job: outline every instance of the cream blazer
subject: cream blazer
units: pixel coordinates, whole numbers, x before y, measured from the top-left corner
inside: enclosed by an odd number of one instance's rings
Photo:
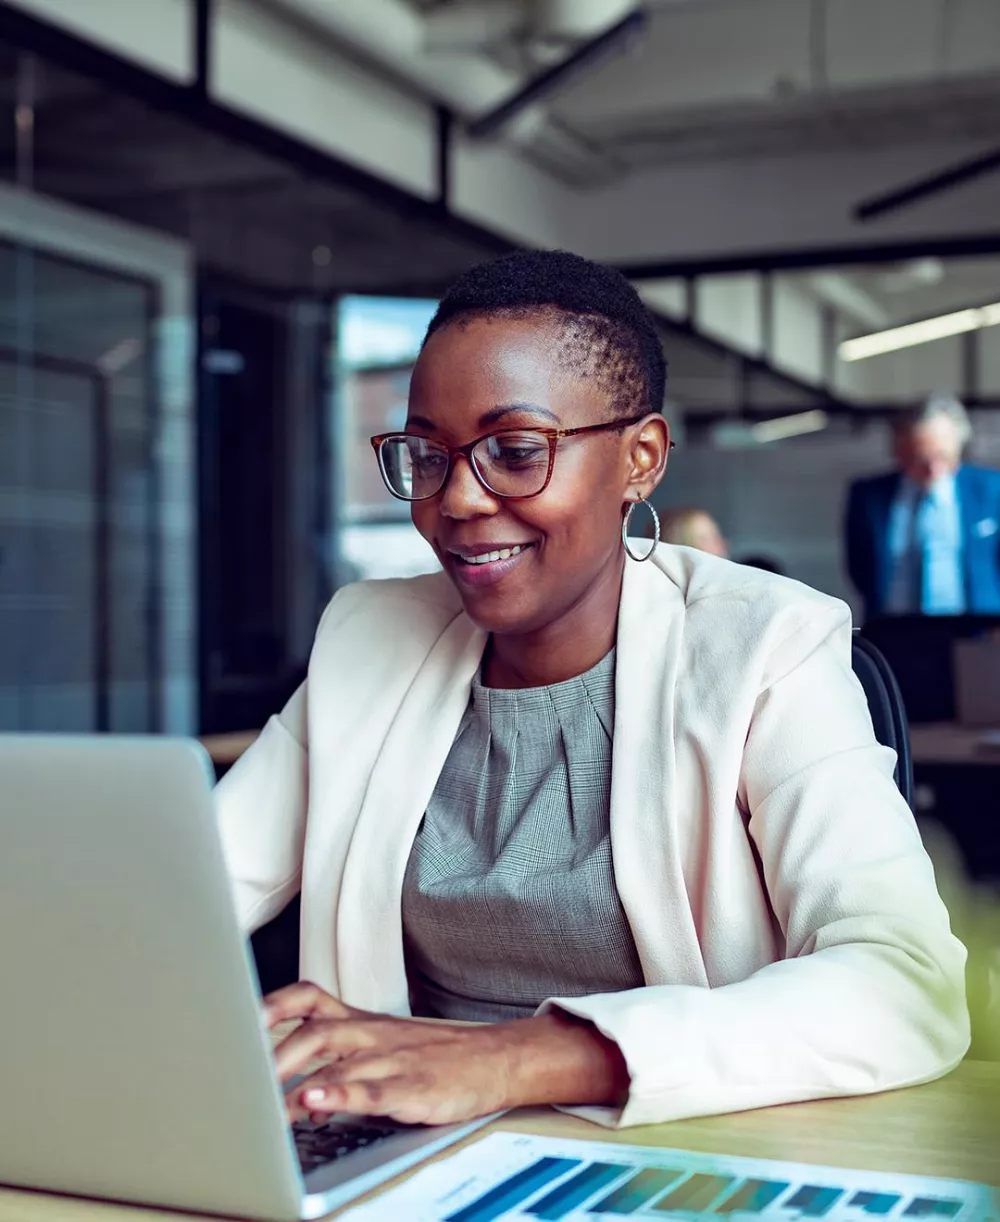
[[[632,1078],[623,1109],[588,1108],[583,1113],[606,1124],[632,1125],[822,1097],[865,1093],[927,1081],[957,1065],[969,1043],[962,945],[954,938],[915,824],[892,779],[894,754],[876,743],[864,695],[850,668],[850,613],[844,604],[791,581],[679,547],[661,546],[649,563],[626,563],[618,626],[610,824],[615,877],[647,981],[639,990],[546,1002],[589,1020],[620,1046]],[[348,585],[333,598],[318,627],[306,682],[216,789],[222,837],[242,922],[249,932],[269,920],[302,889],[301,974],[357,1008],[408,1014],[401,920],[401,888],[411,844],[459,726],[487,638],[464,613],[448,578],[439,575]]]

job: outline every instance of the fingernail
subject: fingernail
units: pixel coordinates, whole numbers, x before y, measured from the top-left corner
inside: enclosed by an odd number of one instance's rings
[[[313,1104],[322,1102],[325,1097],[325,1092],[321,1089],[310,1089],[304,1093],[303,1102],[307,1104]]]

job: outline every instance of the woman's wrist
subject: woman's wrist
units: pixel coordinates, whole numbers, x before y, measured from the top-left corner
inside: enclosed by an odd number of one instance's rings
[[[502,1024],[496,1030],[502,1037],[506,1059],[509,1094],[508,1107],[545,1104],[568,1105],[621,1105],[627,1097],[630,1079],[624,1057],[616,1044],[605,1036],[592,1024],[554,1008],[543,1016]]]

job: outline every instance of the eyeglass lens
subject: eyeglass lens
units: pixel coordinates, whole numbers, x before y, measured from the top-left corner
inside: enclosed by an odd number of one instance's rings
[[[539,493],[545,485],[549,469],[549,438],[527,429],[494,434],[482,439],[471,451],[472,460],[481,479],[490,490],[501,496],[529,496]],[[420,500],[436,495],[444,486],[449,464],[448,450],[429,439],[408,435],[400,435],[386,440],[380,450],[383,471],[390,491],[406,500]]]

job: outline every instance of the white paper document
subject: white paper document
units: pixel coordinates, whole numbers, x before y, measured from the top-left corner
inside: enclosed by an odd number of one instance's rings
[[[729,1216],[735,1222],[820,1219],[824,1222],[877,1222],[881,1219],[929,1220],[935,1222],[1000,1222],[1000,1194],[985,1186],[969,1182],[606,1143],[494,1132],[467,1148],[414,1174],[406,1183],[345,1214],[345,1222],[589,1222],[622,1218],[645,1222],[664,1217]]]

